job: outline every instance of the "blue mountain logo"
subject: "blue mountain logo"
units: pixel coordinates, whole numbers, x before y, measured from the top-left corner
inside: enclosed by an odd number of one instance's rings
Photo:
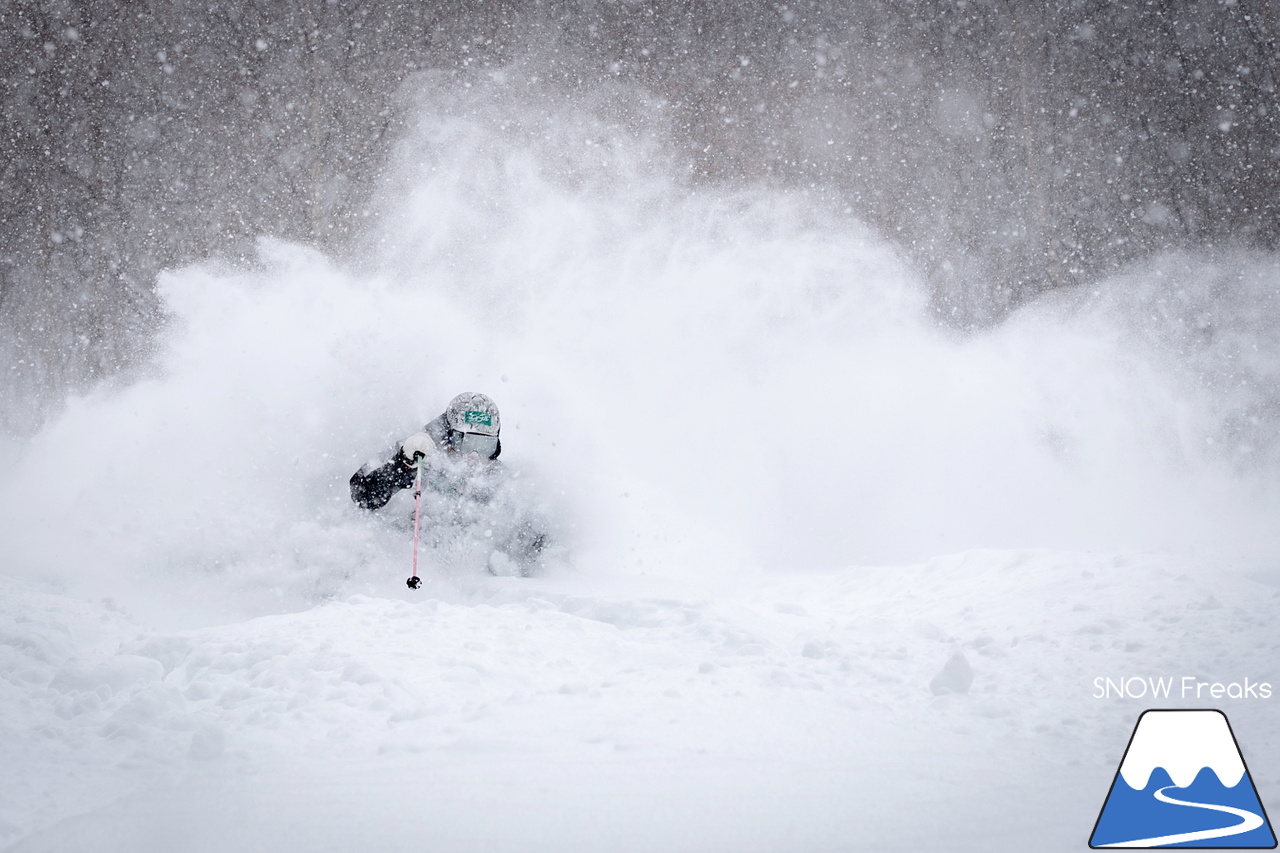
[[[1276,849],[1277,841],[1225,714],[1216,710],[1147,710],[1140,717],[1090,838],[1090,848],[1152,848],[1175,847],[1223,849]]]

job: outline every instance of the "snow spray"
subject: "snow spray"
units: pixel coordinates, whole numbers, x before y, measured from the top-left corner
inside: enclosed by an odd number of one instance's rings
[[[169,318],[148,367],[74,400],[0,472],[0,565],[6,573],[62,583],[71,567],[93,559],[95,577],[75,579],[85,595],[156,599],[159,616],[198,606],[212,622],[229,610],[267,614],[379,589],[401,564],[412,501],[406,488],[373,517],[352,505],[347,484],[352,471],[431,419],[462,389],[493,395],[505,417],[503,466],[557,504],[549,513],[573,534],[572,570],[586,574],[705,574],[905,563],[972,548],[1144,549],[1225,548],[1280,554],[1280,398],[1280,258],[1273,254],[1165,255],[1094,287],[1043,297],[989,328],[965,332],[939,325],[923,282],[891,245],[819,193],[703,182],[663,147],[661,108],[611,116],[606,105],[576,104],[514,75],[460,92],[420,85],[420,123],[411,126],[371,216],[367,258],[335,257],[285,242],[264,240],[250,265],[193,267],[164,274],[158,288]],[[178,477],[194,445],[208,461],[196,494]],[[86,476],[64,450],[72,445],[99,461]],[[427,318],[392,333],[387,317]],[[421,574],[436,570],[426,549]]]

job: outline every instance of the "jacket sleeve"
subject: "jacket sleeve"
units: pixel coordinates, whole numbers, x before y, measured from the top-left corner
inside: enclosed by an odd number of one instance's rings
[[[386,505],[395,492],[413,485],[414,479],[414,470],[406,465],[398,448],[392,460],[376,467],[365,465],[350,478],[350,489],[352,500],[362,508],[372,510],[378,509]]]

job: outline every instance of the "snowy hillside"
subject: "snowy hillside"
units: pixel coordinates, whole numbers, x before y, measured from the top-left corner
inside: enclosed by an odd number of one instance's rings
[[[452,850],[1082,850],[1144,699],[1094,699],[1096,677],[1162,676],[1280,682],[1275,615],[1280,589],[1280,449],[1275,387],[1280,356],[1280,276],[1272,255],[1165,256],[1091,290],[1038,300],[995,328],[962,336],[935,323],[915,275],[885,243],[819,197],[771,191],[720,192],[677,180],[642,139],[567,114],[507,127],[501,104],[482,93],[454,116],[429,103],[382,212],[375,264],[359,269],[284,242],[265,241],[252,263],[173,270],[161,283],[170,325],[147,367],[97,388],[0,463],[0,847],[13,851]],[[366,459],[418,428],[463,389],[489,393],[503,410],[503,459],[555,521],[566,557],[535,579],[497,579],[425,554],[423,589],[410,592],[406,494],[375,516],[350,504],[346,478]],[[1264,802],[1280,801],[1280,700],[1224,702]]]
[[[1055,552],[972,552],[919,565],[692,584],[669,579],[434,582],[413,598],[391,578],[382,593],[208,629],[149,631],[111,610],[6,582],[4,624],[5,830],[15,850],[423,849],[806,850],[868,849],[1081,850],[1142,702],[1091,699],[1095,673],[1233,669],[1277,680],[1274,648],[1243,648],[1240,634],[1271,638],[1276,590],[1232,573],[1189,579],[1167,558],[1126,559]],[[1247,705],[1229,711],[1259,773],[1263,801],[1280,794],[1272,764],[1280,749],[1270,707]],[[968,694],[932,695],[928,683],[958,648],[975,671]]]

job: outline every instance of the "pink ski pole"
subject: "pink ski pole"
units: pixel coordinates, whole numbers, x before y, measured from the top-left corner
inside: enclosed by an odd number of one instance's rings
[[[415,502],[412,571],[412,575],[407,581],[407,586],[411,589],[419,589],[421,582],[417,572],[420,505],[422,473],[422,460],[418,460],[418,472],[415,479]]]

